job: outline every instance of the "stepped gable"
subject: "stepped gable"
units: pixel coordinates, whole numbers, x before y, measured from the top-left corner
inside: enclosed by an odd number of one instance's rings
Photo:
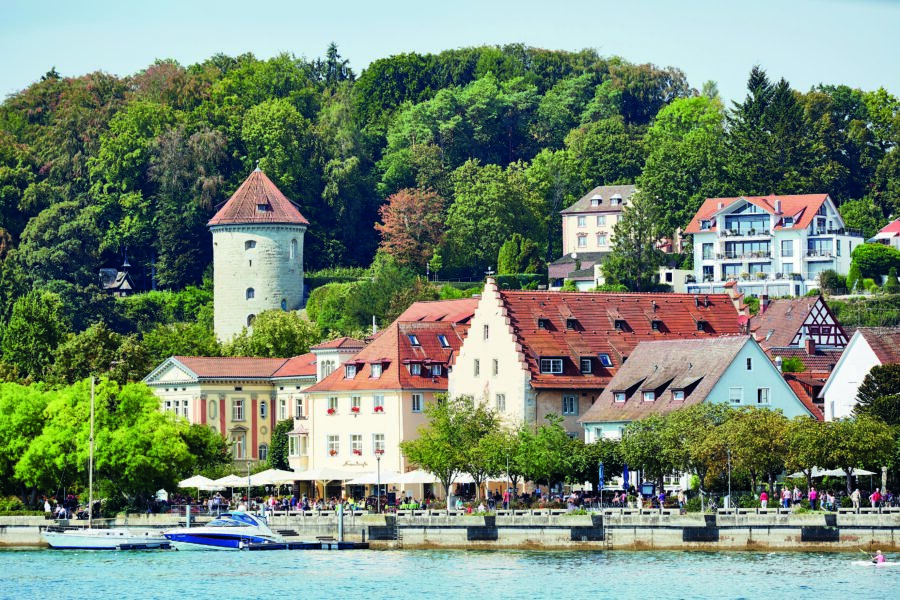
[[[721,210],[725,210],[737,201],[744,200],[760,208],[770,215],[776,215],[775,200],[779,200],[781,204],[781,211],[780,215],[794,218],[794,223],[790,229],[802,229],[809,226],[819,208],[828,198],[828,194],[813,194],[777,196],[773,194],[768,196],[747,196],[728,198],[712,198],[706,199],[685,230],[684,234],[692,234],[718,231],[715,222],[711,223],[710,228],[701,230],[700,225],[701,220],[712,220],[714,215]],[[776,224],[775,229],[782,229],[782,224]],[[719,209],[720,204],[725,206]]]
[[[583,422],[632,421],[654,414],[665,414],[684,407],[702,403],[709,394],[746,343],[752,343],[747,336],[724,336],[715,338],[643,342],[636,347],[625,364],[618,371],[596,401],[578,421]],[[651,402],[643,401],[642,393],[645,389],[657,392],[657,398]],[[674,400],[672,389],[683,390],[684,400]],[[626,401],[615,402],[615,392],[626,392]]]
[[[249,176],[227,202],[223,205],[209,222],[207,226],[216,226],[252,223],[310,225],[307,220],[294,205],[258,167]]]
[[[292,377],[316,377],[317,373],[316,364],[316,355],[311,352],[288,359],[272,376],[273,378]]]
[[[201,379],[211,379],[244,378],[249,379],[270,377],[288,361],[283,358],[220,357],[176,356],[172,358],[194,373]]]
[[[606,386],[617,370],[640,342],[659,340],[707,338],[742,333],[737,310],[727,294],[700,295],[660,293],[625,293],[621,294],[514,291],[501,291],[499,294],[531,375],[531,385],[535,388],[601,388]],[[540,358],[563,358],[563,372],[559,374],[540,373]],[[580,368],[580,358],[592,358],[592,373],[582,374]],[[604,366],[598,359],[601,354],[607,355],[613,366]]]
[[[882,365],[887,364],[896,364],[900,363],[900,327],[861,327],[857,330],[870,346]]]

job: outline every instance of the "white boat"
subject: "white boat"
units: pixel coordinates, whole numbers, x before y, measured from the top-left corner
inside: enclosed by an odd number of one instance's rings
[[[165,531],[163,535],[178,549],[241,549],[250,544],[277,544],[284,543],[284,539],[270,529],[263,518],[255,515],[240,511],[231,511],[220,515],[205,525],[192,526]]]
[[[94,528],[75,529],[49,530],[42,532],[43,538],[53,549],[110,550],[167,549],[171,547],[171,542],[158,531],[142,530],[134,530],[127,528],[98,529]]]
[[[91,381],[89,479],[88,528],[50,528],[42,532],[42,537],[52,549],[110,550],[151,549],[167,549],[171,547],[170,542],[157,531],[122,528],[93,529],[93,461],[94,439],[94,377]]]

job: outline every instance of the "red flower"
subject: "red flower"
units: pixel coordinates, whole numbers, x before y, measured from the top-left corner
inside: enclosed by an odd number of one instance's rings
[[[353,453],[356,455],[361,455],[362,453],[362,451],[360,450],[353,450]]]
[[[330,455],[335,456],[337,453],[337,451],[333,449],[329,451],[330,453]]]
[[[353,406],[355,407],[351,407],[351,412],[355,413],[359,413],[360,412],[360,408],[357,406]]]
[[[336,414],[336,410],[333,408],[329,408],[328,407],[327,412],[328,415],[332,415]]]
[[[383,413],[384,411],[384,407],[382,406],[375,406],[374,411],[377,413]]]

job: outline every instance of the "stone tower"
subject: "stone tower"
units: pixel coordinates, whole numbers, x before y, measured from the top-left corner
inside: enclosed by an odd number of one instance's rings
[[[267,309],[294,310],[301,308],[303,296],[303,237],[309,223],[290,200],[285,197],[258,167],[208,223],[213,239],[214,271],[214,326],[217,337],[224,342],[230,340],[246,326],[251,326],[256,315]]]

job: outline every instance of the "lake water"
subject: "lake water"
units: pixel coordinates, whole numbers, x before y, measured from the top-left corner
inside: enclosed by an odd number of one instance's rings
[[[30,599],[61,598],[178,598],[203,599],[312,597],[330,599],[357,598],[368,600],[391,598],[418,600],[425,598],[525,599],[552,598],[749,598],[818,600],[829,599],[897,598],[900,591],[900,567],[878,567],[854,564],[863,554],[771,553],[463,551],[397,551],[143,552],[102,552],[18,550],[0,552],[0,598]]]

